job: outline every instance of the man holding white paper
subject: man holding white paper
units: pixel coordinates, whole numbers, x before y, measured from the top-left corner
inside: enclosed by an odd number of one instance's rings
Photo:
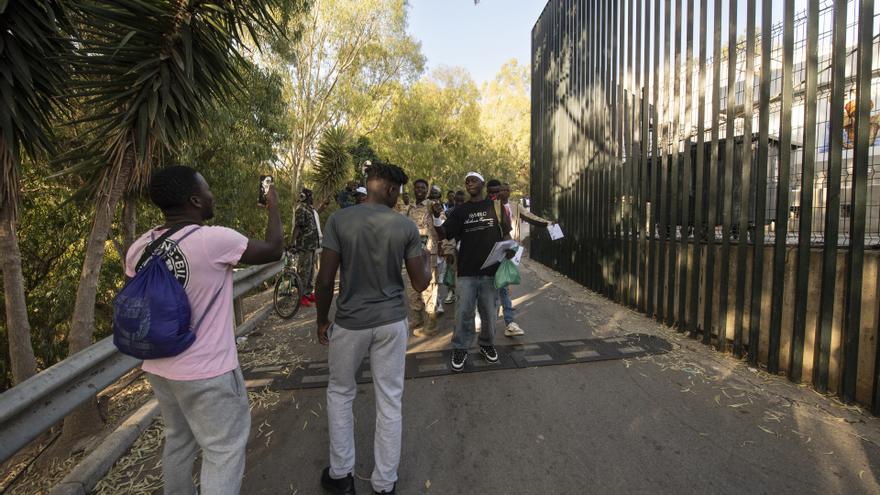
[[[455,372],[463,370],[475,332],[475,311],[479,311],[482,324],[479,339],[480,353],[488,363],[498,363],[498,355],[494,347],[495,323],[499,303],[498,292],[494,285],[494,278],[499,263],[483,266],[497,242],[510,239],[510,223],[499,203],[483,197],[485,181],[478,172],[469,172],[464,183],[471,200],[454,209],[445,222],[440,217],[443,208],[438,204],[433,206],[434,225],[441,238],[448,239],[460,238],[460,245],[457,266],[456,293],[459,297],[456,309],[456,322],[452,340],[453,347],[452,368]],[[516,252],[508,251],[505,256],[512,257]]]
[[[552,222],[536,215],[523,208],[519,208],[515,216],[509,201],[511,189],[509,183],[504,183],[499,185],[496,193],[492,188],[488,188],[490,195],[495,194],[504,207],[506,212],[511,220],[515,217],[520,221],[524,221],[536,227],[551,228]],[[515,320],[516,311],[513,304],[510,293],[511,288],[508,286],[499,289],[499,294],[501,305],[503,309],[503,317],[505,324],[505,336],[510,337],[521,337],[526,333]],[[519,265],[524,249],[520,246],[513,260],[515,264]],[[511,222],[514,227],[514,232],[520,231],[515,227],[518,222]],[[518,238],[518,234],[514,234],[514,236]]]

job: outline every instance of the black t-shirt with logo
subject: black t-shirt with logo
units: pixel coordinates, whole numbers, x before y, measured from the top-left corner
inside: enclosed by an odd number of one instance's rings
[[[494,244],[503,240],[502,229],[505,235],[509,235],[511,228],[502,207],[501,211],[503,219],[500,229],[493,201],[486,199],[478,202],[467,201],[453,210],[443,225],[447,239],[460,239],[458,262],[458,276],[494,276],[499,264],[494,265],[482,270],[480,268],[492,250]]]

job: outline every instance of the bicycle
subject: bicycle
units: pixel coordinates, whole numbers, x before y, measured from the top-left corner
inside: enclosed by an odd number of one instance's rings
[[[283,257],[284,266],[281,272],[276,279],[274,289],[273,300],[275,312],[282,318],[289,319],[296,315],[301,305],[301,299],[303,295],[303,288],[302,283],[296,268],[296,259],[297,253],[302,252],[302,249],[293,248],[289,249],[285,249]]]

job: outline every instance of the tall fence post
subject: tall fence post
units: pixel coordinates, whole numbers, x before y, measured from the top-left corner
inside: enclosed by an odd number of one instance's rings
[[[627,305],[724,351],[731,340],[734,355],[774,373],[785,371],[793,381],[807,380],[818,390],[836,392],[847,402],[871,403],[880,412],[880,346],[868,350],[865,342],[880,342],[877,318],[880,302],[874,279],[865,279],[866,267],[879,264],[880,232],[880,151],[875,140],[880,123],[880,84],[875,83],[873,54],[880,49],[874,0],[784,1],[779,12],[776,2],[748,0],[550,0],[532,30],[532,192],[534,208],[560,217],[570,236],[556,243],[537,233],[532,251],[535,258],[613,300]]]

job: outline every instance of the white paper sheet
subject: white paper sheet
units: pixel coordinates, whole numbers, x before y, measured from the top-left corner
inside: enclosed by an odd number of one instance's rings
[[[523,246],[519,246],[515,255],[511,260],[516,266],[519,266],[521,262],[524,252],[524,248]]]
[[[557,224],[552,224],[547,227],[548,228],[548,232],[552,240],[556,240],[560,239],[564,237],[561,227]]]
[[[515,240],[499,241],[494,245],[492,250],[482,266],[481,265],[481,270],[501,262],[506,257],[506,253],[508,250],[517,249],[519,246]]]

